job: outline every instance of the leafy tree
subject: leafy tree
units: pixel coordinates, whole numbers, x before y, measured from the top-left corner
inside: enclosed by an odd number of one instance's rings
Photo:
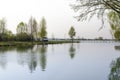
[[[120,15],[119,15],[115,12],[111,11],[110,13],[109,11],[108,17],[110,25],[112,30],[116,30],[116,29],[120,28]]]
[[[20,33],[22,34],[17,34],[16,36],[16,40],[19,41],[31,41],[31,35],[30,35],[26,33]]]
[[[6,29],[5,32],[5,36],[7,41],[11,41],[15,40],[14,33],[13,35],[12,31]]]
[[[74,27],[72,25],[71,27],[68,34],[69,34],[70,37],[73,41],[73,37],[74,37],[76,33]]]
[[[46,25],[46,21],[44,17],[43,17],[40,23],[40,30],[39,35],[42,39],[43,38],[47,36]]]
[[[17,27],[16,31],[17,29],[16,40],[22,41],[26,41],[30,40],[30,37],[28,33],[26,32],[28,32],[27,28],[27,24],[23,22],[20,22],[17,26]]]
[[[120,57],[119,57],[115,60],[113,60],[110,66],[111,70],[110,68],[110,73],[108,78],[110,78],[107,80],[120,80],[120,75],[119,77],[120,73]]]
[[[116,30],[114,34],[115,39],[116,39],[120,40],[120,30]]]
[[[99,19],[100,18],[102,17],[102,20],[104,20],[103,17],[104,13],[109,11],[113,11],[120,15],[120,0],[76,0],[76,3],[72,5],[72,8],[77,12],[79,12],[79,15],[77,17],[78,20],[85,20],[89,17],[90,18],[94,16],[95,15],[97,15]]]
[[[17,26],[17,34],[26,33],[27,33],[27,24],[23,22],[20,22]]]
[[[108,17],[110,26],[111,26],[112,31],[112,35],[113,35],[115,39],[120,39],[120,15],[119,15],[115,12],[111,11],[110,13],[109,11]]]

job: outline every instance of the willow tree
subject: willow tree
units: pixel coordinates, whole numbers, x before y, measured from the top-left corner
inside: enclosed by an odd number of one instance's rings
[[[68,33],[68,34],[72,40],[73,42],[73,37],[74,37],[76,33],[74,27],[72,25]]]
[[[72,5],[72,7],[75,11],[79,13],[79,14],[76,18],[79,20],[77,21],[81,20],[85,20],[94,16],[95,15],[99,16],[98,17],[98,18],[102,18],[103,23],[104,21],[104,14],[109,11],[113,11],[120,15],[120,0],[76,0],[76,3]]]
[[[40,30],[39,35],[42,39],[47,36],[46,25],[46,21],[44,17],[43,17],[40,23]]]
[[[112,61],[110,67],[110,71],[108,79],[109,78],[108,80],[120,80],[120,57],[118,57],[118,58]]]
[[[120,39],[120,14],[119,16],[116,12],[110,11],[112,12],[109,12],[108,16],[110,27],[111,25],[111,30],[113,31],[111,31],[114,38],[116,39]]]

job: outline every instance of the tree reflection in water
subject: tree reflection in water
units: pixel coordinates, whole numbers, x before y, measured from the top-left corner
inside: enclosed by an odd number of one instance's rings
[[[24,48],[22,49],[21,47],[19,51],[17,48],[18,53],[18,57],[17,60],[18,58],[18,63],[21,65],[26,65],[27,64],[29,68],[31,73],[36,70],[36,68],[38,64],[39,61],[40,63],[40,65],[42,69],[42,71],[44,71],[46,67],[46,53],[45,55],[47,46],[45,45],[35,45],[34,47]]]
[[[16,48],[18,55],[17,53],[17,58],[18,64],[22,65],[25,66],[23,65],[28,65],[29,69],[31,73],[36,69],[37,65],[37,57],[36,52],[33,51],[33,48],[35,47],[31,46],[26,46],[22,47],[17,47],[17,50]]]
[[[13,50],[15,48],[11,47],[0,47],[0,64],[1,68],[5,69],[7,64],[7,57],[6,52],[9,51]]]
[[[0,51],[0,65],[4,70],[6,67],[7,62],[6,55],[5,53],[1,53]]]
[[[72,43],[69,49],[71,59],[73,59],[75,55],[75,49],[73,43]]]
[[[31,53],[30,51],[28,57],[29,55],[29,63],[28,63],[30,71],[31,71],[31,73],[36,70],[37,64],[37,57],[36,53],[33,52],[31,48]]]
[[[40,65],[42,69],[42,71],[45,71],[46,65],[46,57],[47,45],[41,45],[40,48],[40,52],[39,50],[40,56]]]
[[[120,50],[120,46],[115,46],[113,47],[117,50]]]
[[[111,66],[111,68],[109,76],[109,80],[120,80],[120,57],[116,59],[117,60],[112,61],[110,68]]]

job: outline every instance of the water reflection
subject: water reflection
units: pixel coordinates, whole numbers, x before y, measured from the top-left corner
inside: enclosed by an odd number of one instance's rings
[[[18,64],[23,65],[21,66],[28,65],[29,69],[32,74],[33,70],[34,72],[37,66],[37,56],[35,52],[33,50],[34,47],[32,46],[28,46],[30,47],[17,47],[16,51],[17,49],[17,58]]]
[[[114,44],[116,43],[111,44],[107,43],[80,43],[80,45],[75,43],[71,44],[66,44],[46,45],[39,45],[24,47],[4,47],[0,48],[0,80],[26,80],[24,79],[32,80],[30,79],[37,80],[82,80],[120,80],[120,58],[117,59],[113,61],[112,60],[117,57],[120,56],[119,51],[116,51],[120,49],[115,47],[116,50],[115,51],[113,46],[120,44]],[[112,61],[111,65],[111,69],[109,71],[110,62]],[[53,53],[54,51],[54,55]]]
[[[117,60],[112,61],[110,68],[111,66],[111,68],[109,76],[109,80],[120,80],[120,57],[116,59]]]
[[[75,51],[74,44],[72,42],[71,45],[69,49],[69,51],[71,59],[73,59],[75,55]]]
[[[36,46],[32,46],[20,47],[0,47],[0,66],[1,68],[5,68],[8,60],[7,61],[7,56],[8,56],[12,55],[10,53],[10,51],[17,51],[17,58],[15,58],[15,53],[14,56],[11,57],[13,57],[18,60],[14,60],[17,61],[18,64],[24,67],[24,66],[28,66],[29,69],[31,73],[37,69],[35,68],[40,66],[43,72],[44,71],[45,71],[47,62],[46,55],[47,49],[47,45],[34,45]],[[8,55],[7,53],[8,51]]]
[[[29,50],[33,49],[34,46],[28,46],[20,47],[22,46],[17,46],[16,49],[17,52],[20,53],[24,53],[28,51]]]
[[[18,61],[19,64],[25,66],[23,65],[28,65],[29,69],[31,73],[36,70],[36,68],[38,65],[39,63],[42,70],[43,71],[45,71],[46,65],[46,56],[47,46],[45,45],[35,45],[32,49],[32,47],[21,49],[18,51],[22,53],[18,53],[18,59],[17,57]]]
[[[6,54],[5,53],[1,53],[0,51],[0,65],[4,70],[6,67],[7,61]]]
[[[15,48],[11,47],[0,47],[0,67],[3,69],[5,69],[7,64],[7,56],[6,52],[9,51],[13,50]]]
[[[29,54],[29,58],[28,65],[31,72],[31,73],[36,70],[37,64],[37,57],[35,53],[32,53],[32,50]]]
[[[4,53],[8,51],[11,51],[16,48],[12,47],[8,46],[9,47],[0,47],[0,53]]]
[[[113,47],[117,50],[120,50],[120,46],[115,46]]]
[[[42,69],[42,71],[45,71],[46,65],[46,60],[47,62],[46,57],[47,45],[44,45],[40,46],[40,52],[39,50],[40,58],[40,65]]]

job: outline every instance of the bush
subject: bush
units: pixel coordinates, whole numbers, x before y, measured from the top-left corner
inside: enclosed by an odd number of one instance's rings
[[[31,35],[29,35],[26,33],[20,33],[22,34],[17,34],[16,37],[16,41],[31,41],[32,40]]]

